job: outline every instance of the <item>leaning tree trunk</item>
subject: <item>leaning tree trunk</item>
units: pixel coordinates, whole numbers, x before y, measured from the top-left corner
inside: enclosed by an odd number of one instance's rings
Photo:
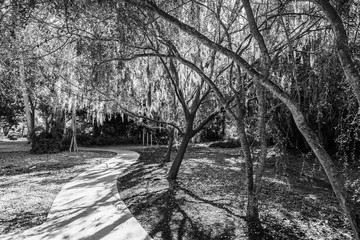
[[[71,142],[69,150],[71,152],[78,152],[77,140],[76,136],[77,134],[76,117],[76,101],[74,101],[72,108],[72,121],[71,125],[72,129],[72,135]]]
[[[300,107],[285,93],[276,85],[260,75],[261,74],[256,74],[254,79],[268,89],[271,93],[282,101],[290,111],[297,127],[320,162],[326,174],[328,179],[344,213],[348,219],[351,227],[355,235],[357,240],[360,240],[360,219],[359,212],[352,202],[345,188],[343,178],[342,180],[341,174],[333,162],[331,158],[321,143],[314,131],[310,128]]]
[[[319,160],[325,171],[327,175],[328,179],[332,186],[332,188],[339,201],[342,208],[345,214],[349,220],[351,227],[355,234],[356,239],[359,240],[360,238],[360,217],[357,209],[352,203],[344,186],[344,182],[342,179],[341,174],[331,159],[331,158],[324,148],[320,143],[320,141],[317,136],[310,128],[307,124],[305,119],[303,115],[300,110],[292,107],[289,107],[298,128],[307,141],[313,151]]]
[[[219,112],[220,111],[216,111],[207,116],[195,129],[193,129],[194,121],[196,114],[196,110],[194,110],[187,116],[186,123],[186,129],[184,134],[180,145],[172,165],[168,174],[168,179],[173,181],[176,180],[178,173],[188,145],[192,137],[196,134],[208,124]]]
[[[173,181],[176,180],[182,161],[186,152],[187,147],[193,135],[191,131],[189,130],[187,130],[184,134],[180,145],[174,160],[170,169],[167,177],[168,179]]]
[[[163,161],[164,163],[169,162],[170,162],[171,152],[172,152],[172,148],[174,141],[174,128],[172,128],[168,130],[168,147],[167,152],[165,156]]]

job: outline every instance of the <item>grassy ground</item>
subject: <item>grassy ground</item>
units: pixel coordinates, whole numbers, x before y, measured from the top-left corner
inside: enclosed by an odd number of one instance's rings
[[[201,147],[194,147],[189,149],[181,167],[178,179],[178,184],[171,188],[165,176],[170,165],[160,166],[161,160],[165,152],[165,148],[140,150],[141,156],[137,164],[119,177],[118,186],[122,198],[128,206],[130,210],[154,239],[172,240],[183,239],[248,239],[247,234],[248,229],[243,212],[245,201],[244,162],[239,153],[239,149],[212,149]],[[352,239],[349,226],[340,211],[339,205],[323,172],[317,163],[312,157],[302,158],[292,155],[282,156],[270,152],[263,181],[262,193],[259,198],[261,221],[266,234],[266,239],[325,239],[329,240]],[[353,180],[360,177],[354,175]]]
[[[27,140],[24,138],[20,139],[16,141],[12,141],[0,136],[0,152],[19,151],[28,151],[30,150],[30,146],[31,145],[27,144]]]
[[[5,152],[3,151],[12,149],[13,142],[0,142],[0,235],[11,232],[18,232],[23,230],[43,223],[46,219],[47,213],[50,208],[53,201],[63,185],[82,172],[104,161],[115,154],[104,152],[86,152],[72,153],[66,152],[55,154],[32,155],[27,152]],[[22,150],[28,146],[24,143],[17,143],[14,147],[18,150]]]

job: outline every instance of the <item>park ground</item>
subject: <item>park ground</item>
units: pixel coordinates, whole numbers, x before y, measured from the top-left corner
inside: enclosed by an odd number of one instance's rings
[[[171,163],[162,164],[162,158],[166,151],[166,147],[139,148],[134,150],[141,154],[139,160],[118,178],[118,188],[122,199],[136,218],[154,239],[174,240],[181,239],[246,239],[247,227],[243,211],[245,202],[244,165],[239,148],[227,149],[214,149],[203,146],[196,145],[189,148],[180,171],[177,183],[170,188],[165,175]],[[305,157],[295,154],[280,154],[270,149],[261,193],[259,198],[261,221],[268,239],[351,239],[351,231],[321,168],[313,156],[309,155]],[[20,151],[13,153],[0,153],[0,234],[20,231],[41,224],[44,220],[53,200],[64,184],[80,173],[108,159],[112,153],[88,152],[32,155],[27,152]],[[356,197],[359,176],[358,165],[347,168],[349,188]],[[1,151],[10,148],[10,143],[0,142]],[[20,143],[15,144],[17,150],[26,150],[27,145]]]
[[[141,156],[137,164],[133,166],[120,176],[118,186],[121,197],[135,217],[155,240],[190,239],[202,240],[229,239],[247,239],[247,225],[245,219],[244,205],[246,200],[244,176],[244,163],[239,148],[231,149],[213,149],[206,147],[193,146],[189,148],[182,165],[177,182],[171,189],[165,175],[171,163],[161,164],[162,156],[166,153],[166,148],[150,149],[139,149]],[[265,232],[266,239],[322,239],[331,240],[352,239],[350,227],[342,213],[335,197],[323,171],[313,155],[301,156],[294,154],[279,154],[270,149],[261,193],[259,199],[261,221]],[[349,182],[356,183],[359,178],[358,167],[354,166],[348,173]],[[355,198],[357,192],[352,189]]]
[[[62,186],[82,172],[105,161],[115,154],[108,152],[80,152],[76,153],[64,152],[53,154],[32,155],[28,152],[29,148],[25,141],[0,142],[0,239],[2,234],[13,232],[19,232],[32,227],[42,224],[45,220],[54,199],[60,191]]]

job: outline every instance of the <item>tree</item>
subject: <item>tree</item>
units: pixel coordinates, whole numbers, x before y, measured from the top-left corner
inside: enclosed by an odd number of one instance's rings
[[[25,71],[24,60],[25,59],[21,58],[20,63],[20,70],[19,68],[20,74],[19,78],[20,80],[20,85],[22,90],[22,94],[24,102],[24,105],[27,123],[28,134],[28,138],[31,144],[32,142],[32,138],[31,136],[34,130],[35,121],[35,117],[34,107],[31,107],[30,104],[28,90],[25,80]]]
[[[331,24],[333,31],[334,36],[334,40],[339,58],[344,72],[347,80],[349,83],[357,99],[358,104],[360,107],[360,74],[358,70],[352,57],[351,48],[350,50],[348,36],[342,20],[335,8],[331,4],[328,0],[312,0],[323,12]],[[358,232],[360,232],[360,227],[358,227]],[[341,2],[346,2],[345,0]],[[360,236],[357,237],[360,238]]]
[[[235,52],[221,45],[216,43],[192,27],[176,18],[160,8],[155,3],[148,1],[144,1],[141,5],[137,2],[129,0],[124,1],[138,7],[155,13],[161,18],[171,23],[176,26],[181,30],[192,36],[207,47],[216,51],[233,60],[238,65],[257,82],[263,86],[286,105],[290,111],[298,128],[312,149],[322,165],[332,186],[333,190],[337,197],[344,211],[350,222],[352,228],[358,240],[359,238],[360,228],[358,220],[359,216],[346,191],[338,171],[331,158],[322,145],[316,135],[308,125],[303,112],[298,105],[290,96],[271,80],[267,78],[252,66],[241,56]]]
[[[16,87],[17,85],[14,77],[15,73],[12,69],[14,67],[4,63],[5,61],[0,64],[0,120],[3,130],[4,135],[6,136],[13,125],[17,125],[22,118],[24,107],[22,102],[21,91]]]
[[[135,42],[122,42],[120,46],[116,40],[103,41],[102,39],[114,39],[118,32],[114,32],[108,27],[114,24],[109,18],[104,19],[99,13],[99,16],[76,25],[84,27],[91,21],[98,23],[87,31],[89,39],[85,41],[81,40],[79,47],[83,55],[91,55],[87,63],[89,76],[85,77],[92,88],[90,92],[99,98],[98,104],[89,104],[89,112],[96,114],[96,118],[99,122],[106,114],[116,111],[125,113],[132,117],[142,119],[142,123],[153,129],[157,126],[151,126],[150,122],[160,125],[174,127],[181,133],[182,139],[180,146],[169,174],[170,179],[175,180],[186,149],[191,138],[205,126],[219,111],[214,108],[215,104],[208,104],[206,108],[202,106],[205,101],[213,101],[209,89],[199,77],[186,67],[179,64],[170,59],[162,59],[159,51],[175,52],[179,50],[172,41],[163,38],[162,33],[155,24],[147,26],[141,25],[134,29],[134,32],[138,31],[145,34],[140,38],[148,45],[144,47],[144,42],[139,43]],[[194,58],[201,60],[197,55],[200,53],[188,52],[189,55],[195,54]],[[178,41],[184,46],[184,41]],[[138,16],[133,16],[138,18],[142,15]],[[96,35],[95,39],[91,38]]]

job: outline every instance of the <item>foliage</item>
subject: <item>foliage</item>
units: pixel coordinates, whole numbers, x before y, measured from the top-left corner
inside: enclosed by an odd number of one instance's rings
[[[90,135],[79,135],[78,138],[78,143],[83,146],[97,146],[118,145],[138,144],[140,143],[138,137],[134,136],[135,137],[127,136],[119,136],[103,135],[95,136],[88,134]]]
[[[330,152],[337,155],[342,162],[350,160],[354,162],[359,153],[358,151],[360,144],[358,136],[359,132],[357,116],[357,105],[356,100],[348,84],[344,79],[339,62],[336,57],[335,53],[324,51],[314,56],[312,67],[309,63],[298,66],[298,80],[301,91],[301,105],[304,110],[309,125],[314,129],[325,148]],[[269,98],[270,106],[277,106],[269,116],[269,124],[270,131],[275,143],[283,148],[294,148],[304,153],[309,152],[309,147],[299,132],[289,112],[285,109],[278,105],[280,101]],[[353,56],[358,56],[355,51]]]
[[[36,137],[34,142],[32,145],[31,153],[36,154],[53,153],[57,153],[61,151],[61,150],[65,150],[61,143],[58,139],[54,138],[53,138],[51,134],[48,136],[44,134],[40,134],[39,137]]]
[[[30,152],[34,154],[56,153],[58,153],[68,149],[69,145],[64,144],[70,141],[63,141],[65,140],[63,136],[63,130],[60,126],[56,126],[52,128],[51,132],[47,132],[40,128],[41,127],[36,128],[32,134],[32,143],[31,150]]]
[[[244,110],[246,131],[249,141],[255,145],[260,134],[257,128],[258,109],[255,80],[263,79],[267,86],[281,101],[267,93],[267,139],[285,152],[290,146],[305,154],[311,149],[298,129],[300,123],[310,128],[300,127],[305,136],[314,136],[313,131],[321,143],[331,153],[335,153],[346,164],[358,161],[360,145],[358,105],[350,86],[344,81],[345,76],[337,56],[338,45],[332,43],[334,38],[324,12],[317,4],[328,1],[276,1],[262,0],[253,2],[233,0],[217,1],[150,1],[53,1],[47,5],[36,1],[27,2],[20,0],[1,2],[0,47],[0,71],[1,75],[0,98],[1,123],[15,124],[23,113],[19,85],[16,80],[21,75],[25,75],[25,82],[22,86],[24,100],[28,94],[34,118],[36,111],[43,121],[37,120],[37,125],[44,125],[45,130],[34,137],[33,152],[60,151],[68,144],[69,136],[62,136],[66,128],[67,116],[72,106],[86,110],[87,115],[81,128],[91,121],[95,122],[92,132],[83,130],[79,143],[100,145],[134,143],[140,141],[141,127],[149,129],[176,128],[180,134],[190,132],[213,112],[220,109],[234,94],[245,103],[246,109],[239,109],[238,102],[232,102],[228,111],[236,118]],[[345,24],[353,57],[359,64],[359,0],[349,1],[331,1]],[[238,139],[239,131],[235,126],[242,122],[232,119],[228,125],[227,115],[219,122],[215,121],[208,126],[204,135],[209,138]],[[254,9],[255,24],[244,11],[247,2]],[[137,120],[129,124],[119,120],[125,113]],[[161,130],[157,131],[153,141],[162,140]],[[325,155],[323,167],[332,160]],[[253,28],[258,28],[262,44]],[[248,162],[251,169],[251,156],[257,156],[253,151]],[[177,20],[186,27],[175,26]],[[221,142],[214,146],[229,146]],[[312,150],[322,149],[320,144]],[[297,118],[294,109],[301,113]],[[181,34],[184,29],[190,34]],[[283,103],[292,111],[285,109]],[[312,142],[319,143],[315,137]],[[250,168],[247,173],[252,177]]]
[[[20,94],[18,89],[14,88],[10,85],[14,84],[3,78],[1,78],[0,83],[0,121],[2,126],[8,125],[11,126],[17,124],[21,118],[21,116],[23,112],[23,105],[20,99]]]

